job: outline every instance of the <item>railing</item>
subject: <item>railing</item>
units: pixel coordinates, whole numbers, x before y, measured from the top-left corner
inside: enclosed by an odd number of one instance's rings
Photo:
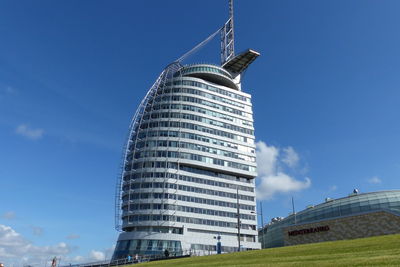
[[[132,257],[131,259],[125,258],[126,259],[109,260],[99,261],[86,263],[76,264],[72,264],[61,266],[59,267],[102,267],[121,266],[147,262],[151,261],[164,260],[180,258],[188,257],[193,256],[197,256],[198,254],[191,250],[189,251],[181,251],[177,253],[171,252],[171,253],[168,258],[163,254],[148,255],[140,256],[136,257],[138,258],[134,258]]]

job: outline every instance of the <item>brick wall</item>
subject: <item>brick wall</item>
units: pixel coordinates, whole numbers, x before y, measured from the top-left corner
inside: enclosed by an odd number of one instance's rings
[[[310,243],[358,238],[400,233],[400,217],[390,213],[382,211],[365,214],[352,216],[329,220],[320,221],[316,223],[313,223],[291,226],[283,228],[284,234],[284,246]],[[288,234],[292,231],[291,235]]]

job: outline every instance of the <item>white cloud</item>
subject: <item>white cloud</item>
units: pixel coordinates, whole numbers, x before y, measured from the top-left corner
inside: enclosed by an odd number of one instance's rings
[[[41,263],[54,256],[55,255],[65,255],[69,253],[71,249],[68,245],[62,242],[56,245],[50,246],[35,246],[29,241],[24,238],[12,228],[4,225],[0,225],[0,257],[3,261],[7,262],[7,260],[14,261],[18,260],[24,262],[39,262]]]
[[[83,263],[85,262],[85,258],[82,256],[78,256],[80,255],[73,257],[72,261],[74,262]]]
[[[337,190],[337,186],[336,185],[332,185],[329,189],[329,191],[336,191]]]
[[[279,172],[275,175],[266,176],[261,178],[261,182],[257,188],[257,197],[260,199],[270,199],[277,193],[287,193],[291,192],[300,191],[307,188],[311,186],[311,180],[307,177],[302,181],[297,180],[291,177],[284,173]]]
[[[105,260],[105,253],[101,251],[92,250],[89,255],[89,258],[92,260],[96,261],[100,261]]]
[[[0,224],[0,258],[7,263],[7,261],[11,262],[16,260],[25,262],[42,262],[56,255],[65,255],[70,253],[71,249],[68,245],[62,242],[56,245],[48,246],[36,246],[31,242],[26,239],[9,226],[3,225]]]
[[[17,90],[14,88],[10,86],[5,86],[7,87],[0,87],[0,99],[7,96],[8,95],[13,95],[17,93]]]
[[[43,233],[44,231],[42,227],[36,226],[31,226],[32,232],[35,236],[39,236],[43,235]]]
[[[108,260],[110,258],[114,250],[114,246],[103,250],[91,250],[87,255],[75,255],[71,253],[76,252],[77,247],[72,247],[64,242],[61,242],[55,245],[47,246],[38,246],[25,238],[19,233],[15,231],[12,227],[0,224],[0,261],[7,266],[17,266],[14,264],[18,262],[18,266],[30,265],[35,267],[50,266],[51,264],[51,260],[55,257],[66,265],[71,264],[85,263],[105,260],[107,255]],[[74,237],[78,235],[70,235]]]
[[[9,212],[5,212],[2,216],[2,218],[9,220],[15,219],[16,217],[16,216],[15,212],[11,211],[7,211]]]
[[[65,258],[65,262],[69,262],[78,263],[82,264],[83,263],[97,262],[106,260],[110,260],[113,253],[115,249],[115,245],[113,245],[113,246],[106,249],[100,250],[91,250],[89,254],[85,256],[81,256],[69,257]]]
[[[16,89],[10,86],[8,86],[5,88],[5,92],[9,94],[13,94],[16,93]]]
[[[276,171],[277,159],[279,152],[279,151],[276,147],[272,146],[268,146],[264,142],[260,141],[256,143],[257,151],[256,149],[257,161],[258,165],[257,166],[258,170],[258,174],[263,176],[267,175],[271,175],[275,173]]]
[[[294,167],[298,164],[299,160],[299,156],[295,150],[294,151],[293,147],[289,146],[289,147],[283,149],[283,156],[282,161],[290,167]]]
[[[44,133],[44,130],[39,128],[35,129],[31,128],[27,125],[25,124],[21,124],[16,128],[15,133],[16,133],[29,139],[36,140],[42,138]]]
[[[258,199],[271,199],[275,194],[282,193],[289,193],[303,190],[311,186],[311,179],[306,177],[303,181],[298,180],[284,172],[283,167],[284,164],[292,169],[298,164],[299,157],[296,151],[291,147],[283,149],[283,157],[279,158],[280,152],[279,148],[273,146],[269,146],[262,141],[256,142],[256,148],[258,171],[258,176],[259,182],[256,189]]]
[[[375,176],[369,179],[368,180],[369,183],[372,184],[381,184],[382,182],[382,181],[379,177]]]
[[[80,235],[75,234],[71,234],[67,236],[66,237],[66,238],[72,240],[72,239],[76,239],[80,238]]]

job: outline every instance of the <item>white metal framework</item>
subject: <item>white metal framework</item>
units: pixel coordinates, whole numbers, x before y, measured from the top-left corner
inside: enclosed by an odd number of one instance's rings
[[[235,54],[234,39],[234,26],[233,5],[233,0],[229,0],[229,18],[228,20],[221,29],[221,65],[233,58]]]
[[[127,141],[123,148],[120,170],[117,180],[115,195],[115,228],[118,232],[122,230],[121,212],[122,212],[121,206],[122,202],[122,182],[124,174],[124,167],[127,162],[127,157],[130,150],[130,146],[132,145],[136,147],[137,140],[137,136],[138,128],[142,119],[144,112],[149,100],[153,98],[158,88],[164,84],[166,80],[172,76],[182,65],[178,62],[174,62],[167,66],[162,72],[159,76],[156,81],[148,91],[137,109],[130,123],[127,137]]]

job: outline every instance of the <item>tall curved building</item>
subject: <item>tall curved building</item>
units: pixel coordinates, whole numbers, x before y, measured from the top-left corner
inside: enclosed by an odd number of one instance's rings
[[[256,161],[251,96],[241,90],[240,75],[259,54],[251,49],[229,58],[220,66],[205,64],[183,65],[179,62],[175,62],[166,67],[143,100],[133,119],[124,156],[124,169],[117,190],[117,225],[122,231],[118,239],[113,259],[125,258],[129,255],[163,254],[166,249],[172,255],[186,253],[207,254],[216,252],[217,236],[221,237],[221,252],[232,252],[241,249],[259,249],[257,231],[255,191]],[[220,30],[225,32],[231,30],[225,27]]]

